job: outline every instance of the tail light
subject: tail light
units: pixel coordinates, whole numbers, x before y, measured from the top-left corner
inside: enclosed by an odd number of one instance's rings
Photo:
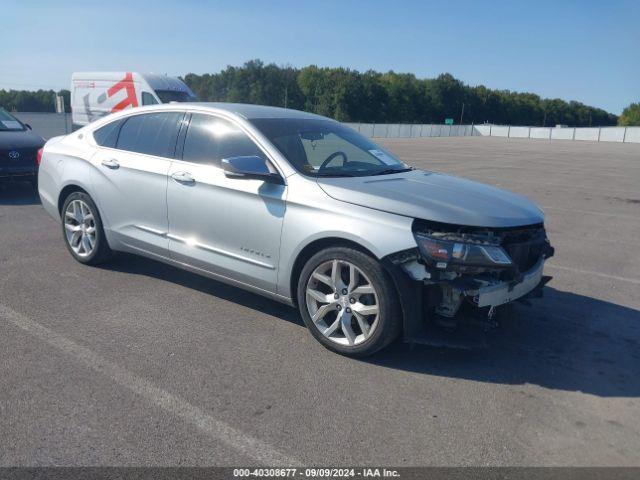
[[[36,158],[36,162],[37,166],[40,166],[42,159],[43,152],[43,148],[40,148],[37,152]]]

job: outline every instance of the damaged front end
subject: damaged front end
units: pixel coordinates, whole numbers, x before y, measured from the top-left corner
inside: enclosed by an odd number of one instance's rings
[[[413,231],[418,247],[391,255],[385,258],[388,270],[396,282],[403,307],[405,341],[421,343],[434,343],[434,325],[449,332],[464,323],[479,326],[486,330],[497,325],[495,315],[499,308],[515,300],[525,301],[528,297],[541,296],[542,288],[551,278],[543,275],[544,261],[555,253],[549,242],[543,224],[503,228],[467,227],[420,220],[414,220]]]

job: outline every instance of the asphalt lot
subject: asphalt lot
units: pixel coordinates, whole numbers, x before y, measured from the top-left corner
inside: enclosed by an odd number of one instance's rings
[[[517,305],[511,322],[490,336],[490,349],[471,351],[414,347],[398,343],[365,362],[341,357],[324,349],[307,333],[295,311],[278,303],[151,261],[124,255],[104,268],[83,267],[67,254],[58,225],[48,217],[27,185],[0,186],[0,465],[240,465],[297,463],[319,465],[640,465],[640,145],[487,138],[392,139],[381,142],[410,164],[472,178],[526,194],[546,210],[549,235],[557,251],[547,270],[554,277],[543,298],[530,307]]]

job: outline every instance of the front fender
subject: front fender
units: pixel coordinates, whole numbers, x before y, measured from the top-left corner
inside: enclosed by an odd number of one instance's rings
[[[345,240],[356,243],[369,251],[378,259],[396,252],[417,247],[411,228],[412,222],[411,218],[379,211],[335,200],[328,196],[315,184],[301,188],[295,182],[295,177],[289,177],[289,195],[282,228],[280,257],[278,279],[278,294],[291,298],[291,277],[296,261],[305,248],[318,240],[329,239]],[[304,192],[302,195],[295,192]]]

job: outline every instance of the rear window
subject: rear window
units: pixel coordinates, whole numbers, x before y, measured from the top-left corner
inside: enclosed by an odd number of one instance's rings
[[[23,131],[27,128],[18,120],[1,107],[0,110],[0,131]]]
[[[97,144],[104,147],[115,148],[117,140],[120,127],[123,121],[121,120],[117,120],[106,125],[94,131],[93,135],[95,140]]]
[[[157,156],[173,158],[179,127],[185,113],[173,112],[160,112],[133,116],[126,119],[120,130],[117,140],[116,148],[123,150]]]

